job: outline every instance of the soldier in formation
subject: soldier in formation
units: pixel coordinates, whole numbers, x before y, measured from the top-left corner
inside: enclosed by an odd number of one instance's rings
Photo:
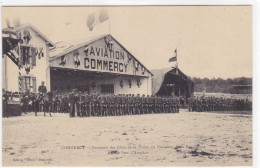
[[[165,97],[144,95],[122,94],[117,95],[109,94],[91,94],[74,91],[70,93],[65,93],[47,92],[44,94],[41,92],[37,94],[29,93],[22,94],[21,102],[24,110],[22,111],[27,112],[34,111],[36,116],[38,112],[49,112],[51,117],[51,112],[58,113],[69,113],[71,117],[79,116],[80,117],[103,116],[109,116],[132,115],[137,115],[153,113],[179,113],[179,99],[176,97]]]
[[[202,97],[197,97],[189,98],[188,101],[188,108],[190,112],[193,111],[199,112],[208,111],[251,111],[252,109],[252,102],[247,99],[235,99],[220,97],[221,98],[210,96],[212,97],[208,97],[200,96]]]
[[[53,106],[54,106],[53,110],[58,113],[63,112],[69,112],[71,117],[80,116],[78,117],[105,116],[109,116],[132,115],[137,115],[153,113],[175,113],[179,112],[179,99],[175,97],[171,97],[147,96],[144,95],[140,96],[140,94],[136,95],[130,94],[121,94],[117,95],[109,94],[93,94],[83,93],[74,91],[68,94],[58,94],[54,97]]]

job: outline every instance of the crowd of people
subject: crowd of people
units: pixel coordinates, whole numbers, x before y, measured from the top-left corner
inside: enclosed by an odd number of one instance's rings
[[[189,98],[188,101],[188,107],[189,111],[203,112],[204,111],[247,111],[247,110],[251,111],[252,109],[252,102],[247,99],[237,99],[225,98],[221,97],[219,98],[211,96],[212,97],[208,97],[200,96],[202,97],[197,97]]]
[[[67,94],[51,92],[47,92],[46,95],[41,97],[39,94],[29,93],[24,93],[21,99],[22,109],[25,113],[26,112],[34,111],[37,116],[37,112],[50,112],[59,113],[69,113],[71,117],[78,116],[82,117],[95,116],[107,116],[130,115],[136,115],[152,113],[174,113],[179,112],[179,102],[178,98],[174,97],[163,97],[139,95],[127,94],[121,94],[117,95],[109,94],[89,94],[75,91]]]
[[[34,112],[36,117],[38,112],[44,112],[45,117],[47,112],[51,116],[51,112],[58,113],[69,113],[70,117],[80,116],[78,117],[101,116],[108,116],[131,115],[136,115],[154,113],[178,113],[182,98],[174,97],[148,96],[137,94],[138,95],[130,94],[120,94],[116,95],[112,94],[92,94],[84,93],[75,90],[69,93],[60,93],[53,91],[48,92],[42,81],[42,85],[38,87],[38,93],[24,92],[26,93],[18,93],[21,103],[21,108],[23,113]],[[188,98],[188,107],[189,111],[203,112],[204,111],[239,111],[252,110],[252,102],[247,99],[234,99],[228,98],[206,97],[203,96],[199,97]],[[7,101],[11,99],[12,100],[14,95],[13,93],[9,93],[3,90],[2,100],[3,98],[3,117],[7,116],[6,109]]]

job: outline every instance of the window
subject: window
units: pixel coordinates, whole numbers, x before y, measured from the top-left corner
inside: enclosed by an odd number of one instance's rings
[[[31,81],[30,83],[31,78],[29,77],[24,77],[24,83],[25,81],[24,86],[25,91],[30,91]]]
[[[31,92],[36,93],[36,77],[24,76],[22,76],[21,81],[21,91],[24,92],[28,91]]]
[[[36,48],[27,46],[20,46],[20,54],[19,52],[20,58],[20,65],[32,64],[32,66],[36,66]]]
[[[101,93],[114,93],[114,85],[112,84],[104,84],[106,85],[101,85]]]

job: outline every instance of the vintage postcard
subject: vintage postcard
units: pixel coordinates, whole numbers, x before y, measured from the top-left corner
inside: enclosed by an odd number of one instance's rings
[[[2,6],[2,160],[3,166],[143,166],[253,166],[252,121],[252,6],[238,6],[86,6],[26,7]]]

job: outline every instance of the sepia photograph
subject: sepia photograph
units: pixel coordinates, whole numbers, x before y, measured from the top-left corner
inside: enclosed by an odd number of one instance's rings
[[[253,91],[253,34],[252,5],[228,6],[171,6],[5,6],[1,6],[2,45],[2,166],[32,166],[36,167],[57,166],[86,166],[90,167],[103,166],[140,166],[167,167],[182,166],[253,166],[253,118],[252,113]]]

